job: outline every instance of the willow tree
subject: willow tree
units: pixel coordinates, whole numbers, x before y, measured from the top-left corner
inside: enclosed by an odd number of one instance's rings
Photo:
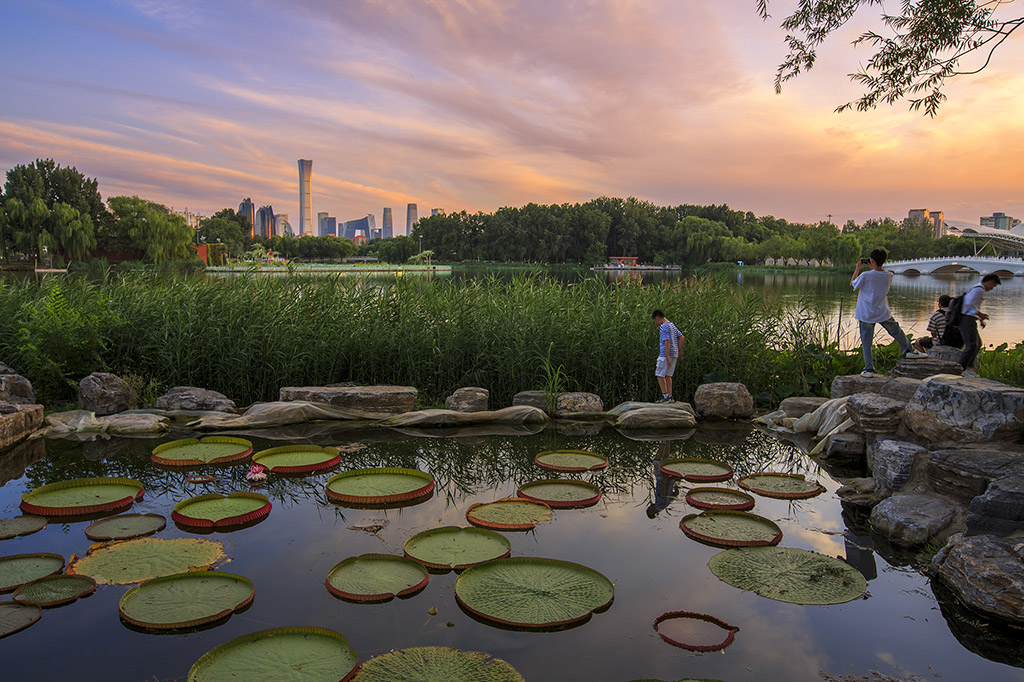
[[[156,263],[188,259],[191,255],[189,245],[192,241],[193,233],[181,216],[172,213],[166,206],[133,196],[119,196],[108,199],[109,208],[114,217],[111,246],[125,250],[148,262]]]

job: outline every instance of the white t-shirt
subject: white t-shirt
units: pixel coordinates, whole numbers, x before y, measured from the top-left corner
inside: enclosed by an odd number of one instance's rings
[[[886,271],[871,270],[863,271],[852,283],[853,288],[859,292],[855,313],[855,318],[860,321],[868,323],[877,323],[885,321],[892,317],[887,300],[887,295],[894,273]]]

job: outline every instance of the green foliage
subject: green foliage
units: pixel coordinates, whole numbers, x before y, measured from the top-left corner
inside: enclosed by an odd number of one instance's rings
[[[567,379],[564,373],[564,367],[560,365],[555,366],[551,359],[551,353],[554,346],[554,341],[548,347],[546,354],[542,356],[538,355],[537,358],[541,365],[544,379],[543,390],[548,413],[553,414],[556,408],[557,396],[566,389]]]
[[[114,218],[113,227],[102,236],[103,247],[112,252],[133,254],[149,263],[161,263],[177,260],[188,260],[191,254],[189,247],[192,241],[193,233],[182,217],[172,213],[167,207],[138,197],[119,196],[110,198],[108,203]]]
[[[1024,341],[1011,348],[1005,343],[993,349],[982,350],[979,359],[979,374],[985,378],[996,380],[1016,386],[1024,386]]]
[[[237,213],[232,208],[225,208],[208,218],[203,219],[200,223],[196,237],[201,241],[210,244],[219,243],[224,245],[230,257],[239,257],[248,250],[253,243],[251,235],[251,226],[245,216]]]
[[[255,239],[257,243],[270,250],[279,256],[288,259],[294,259],[299,258],[306,261],[319,260],[339,260],[355,255],[358,250],[351,239],[328,236],[318,237],[302,237],[276,236],[268,239],[262,238]]]

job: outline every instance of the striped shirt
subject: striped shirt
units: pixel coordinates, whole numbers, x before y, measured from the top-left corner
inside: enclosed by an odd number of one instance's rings
[[[946,326],[946,316],[948,312],[948,308],[941,308],[932,314],[927,325],[927,330],[933,338],[940,338],[943,336]]]
[[[678,339],[683,335],[671,321],[666,321],[659,326],[660,337],[659,344],[659,357],[665,357],[665,341],[669,341],[669,357],[678,357],[679,353]]]

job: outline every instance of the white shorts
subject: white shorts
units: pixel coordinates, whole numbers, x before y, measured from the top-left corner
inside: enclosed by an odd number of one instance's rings
[[[672,377],[675,370],[678,358],[667,358],[663,356],[659,356],[657,360],[655,375],[657,377]]]

